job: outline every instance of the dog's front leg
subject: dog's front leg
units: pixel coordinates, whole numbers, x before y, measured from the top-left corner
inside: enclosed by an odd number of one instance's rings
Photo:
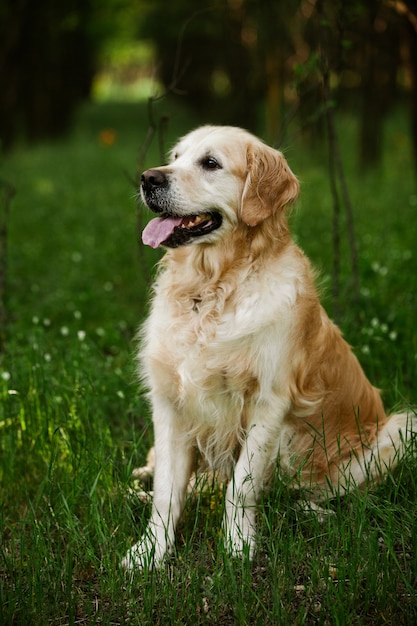
[[[226,549],[234,556],[247,554],[251,560],[255,549],[255,520],[256,506],[265,481],[265,477],[271,465],[276,461],[279,445],[279,438],[283,417],[288,409],[288,403],[283,399],[274,407],[259,407],[252,419],[242,449],[235,467],[232,479],[227,487],[223,528]]]
[[[194,457],[193,450],[185,435],[180,435],[175,427],[175,413],[169,403],[163,399],[153,399],[154,418],[155,456],[154,495],[151,516],[144,534],[141,540],[131,548],[122,562],[123,567],[130,570],[135,568],[142,569],[160,565],[166,555],[174,545],[175,537],[175,529],[184,505],[187,486],[191,474]]]

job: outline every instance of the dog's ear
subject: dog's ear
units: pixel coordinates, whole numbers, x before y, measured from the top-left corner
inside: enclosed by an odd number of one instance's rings
[[[259,146],[250,146],[247,151],[247,175],[241,199],[241,219],[249,226],[255,226],[270,216],[276,211],[296,199],[299,193],[299,182],[289,167],[282,153],[263,144]]]

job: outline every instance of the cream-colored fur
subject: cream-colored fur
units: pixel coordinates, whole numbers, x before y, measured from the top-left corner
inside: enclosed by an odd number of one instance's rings
[[[299,194],[299,185],[282,154],[240,128],[200,127],[183,138],[174,149],[170,164],[144,173],[141,197],[153,210],[175,218],[216,212],[223,220],[218,228],[191,238],[180,246],[168,249],[161,263],[154,289],[151,312],[141,331],[140,370],[152,406],[155,440],[154,496],[150,521],[144,536],[127,554],[122,564],[127,568],[158,565],[174,544],[175,530],[198,452],[208,466],[230,481],[226,490],[223,536],[231,555],[253,554],[255,546],[255,509],[257,500],[278,459],[282,471],[294,478],[294,485],[306,489],[311,500],[319,501],[331,493],[347,491],[351,486],[377,480],[399,460],[415,423],[404,413],[387,418],[378,391],[370,384],[352,351],[320,305],[309,260],[290,238],[285,209]],[[190,225],[187,220],[176,228]]]

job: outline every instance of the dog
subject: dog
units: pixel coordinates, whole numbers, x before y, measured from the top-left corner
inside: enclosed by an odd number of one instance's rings
[[[292,480],[295,487],[303,489],[313,503],[381,479],[402,457],[417,424],[405,412],[387,417],[379,392],[368,380],[354,354],[320,304],[313,271],[308,259],[291,238],[287,218],[288,209],[299,196],[299,183],[283,155],[243,129],[225,126],[202,126],[184,136],[173,149],[169,164],[143,172],[140,193],[145,205],[158,216],[143,229],[143,244],[166,249],[154,287],[150,314],[142,328],[139,356],[140,373],[152,407],[155,443],[154,495],[150,519],[143,538],[129,550],[122,563],[126,569],[159,566],[174,546],[176,525],[183,509],[188,484],[196,462],[196,451],[208,468],[229,481],[226,488],[222,537],[230,555],[253,557],[255,550],[255,516],[257,500],[276,466]]]

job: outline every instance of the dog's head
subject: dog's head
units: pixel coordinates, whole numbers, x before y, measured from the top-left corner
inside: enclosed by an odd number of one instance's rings
[[[141,196],[146,205],[160,216],[149,223],[143,233],[143,243],[156,247],[161,246],[172,248],[192,243],[213,243],[240,224],[251,229],[272,218],[287,204],[295,200],[299,192],[298,180],[291,171],[282,153],[267,146],[251,134],[241,129],[227,126],[203,126],[187,135],[173,148],[169,165],[147,170],[141,176]]]

